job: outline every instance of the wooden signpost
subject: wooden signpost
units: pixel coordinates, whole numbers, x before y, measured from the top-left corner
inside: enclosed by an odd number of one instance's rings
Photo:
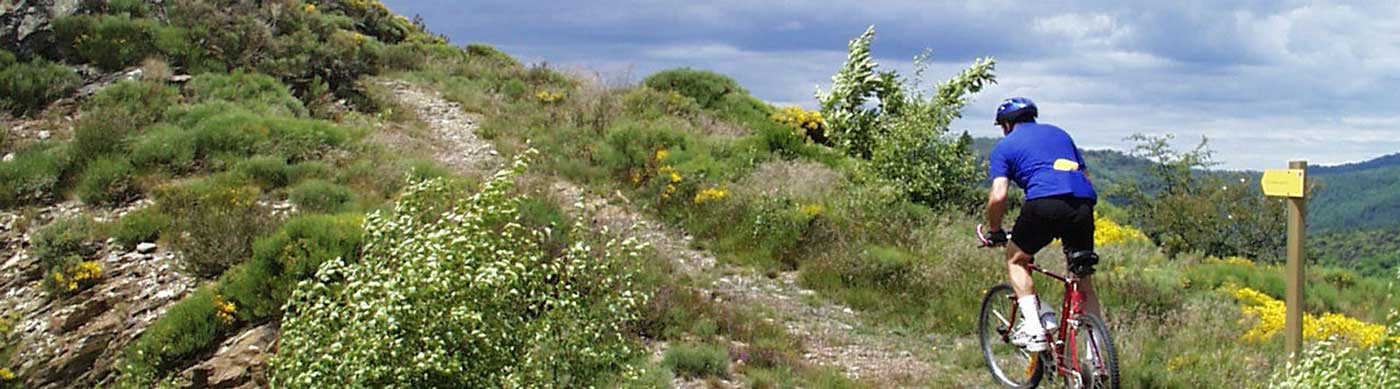
[[[1287,198],[1288,222],[1287,261],[1285,278],[1287,283],[1285,292],[1286,308],[1285,332],[1286,348],[1291,361],[1296,362],[1301,355],[1303,318],[1302,304],[1304,291],[1304,236],[1306,224],[1306,178],[1307,162],[1302,160],[1289,161],[1289,169],[1266,170],[1260,182],[1266,196]]]

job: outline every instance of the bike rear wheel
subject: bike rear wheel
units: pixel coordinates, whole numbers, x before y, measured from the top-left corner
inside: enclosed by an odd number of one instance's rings
[[[1102,319],[1093,314],[1086,313],[1079,316],[1075,328],[1074,347],[1064,347],[1064,360],[1069,362],[1069,366],[1078,366],[1078,381],[1073,376],[1066,380],[1069,388],[1116,389],[1120,387],[1118,362],[1114,345],[1106,324]]]
[[[982,303],[978,323],[978,334],[983,354],[989,370],[996,382],[1008,388],[1033,388],[1038,385],[1044,373],[1043,364],[1048,361],[1040,354],[1028,352],[1010,343],[1010,336],[1018,317],[1018,309],[1014,291],[1009,284],[1003,283],[988,289]]]

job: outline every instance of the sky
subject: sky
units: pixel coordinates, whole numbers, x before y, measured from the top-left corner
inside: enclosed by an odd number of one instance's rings
[[[873,24],[878,32],[871,50],[883,69],[910,71],[915,55],[931,50],[930,80],[945,80],[980,57],[996,58],[998,83],[975,96],[953,129],[987,137],[1001,136],[992,123],[996,105],[1005,97],[1026,96],[1038,102],[1042,121],[1067,129],[1082,148],[1129,150],[1133,144],[1124,138],[1136,133],[1176,136],[1178,147],[1191,147],[1206,136],[1221,168],[1252,169],[1284,167],[1289,159],[1303,158],[1316,165],[1356,162],[1400,151],[1400,27],[1400,1],[1139,1],[1109,0],[1031,2],[995,0],[957,1],[923,0],[814,1],[526,0],[495,1],[385,0],[396,13],[422,16],[429,29],[458,44],[489,43],[529,63],[594,72],[613,84],[636,82],[653,72],[678,66],[712,70],[734,77],[754,95],[775,104],[815,107],[814,89],[829,86],[831,77],[845,60],[847,42]]]

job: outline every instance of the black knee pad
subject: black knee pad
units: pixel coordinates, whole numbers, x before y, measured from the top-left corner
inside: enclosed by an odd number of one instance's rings
[[[1095,252],[1088,250],[1082,250],[1073,252],[1068,254],[1068,267],[1070,272],[1080,276],[1086,276],[1094,274],[1095,270],[1094,267],[1099,261],[1099,257]]]

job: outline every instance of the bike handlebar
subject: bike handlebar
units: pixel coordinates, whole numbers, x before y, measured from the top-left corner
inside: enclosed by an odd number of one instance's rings
[[[984,227],[981,223],[976,226],[976,234],[978,239],[980,243],[980,247],[985,248],[996,247],[987,237],[984,231]],[[1011,238],[1011,231],[1007,231],[1006,235],[1008,240]]]

